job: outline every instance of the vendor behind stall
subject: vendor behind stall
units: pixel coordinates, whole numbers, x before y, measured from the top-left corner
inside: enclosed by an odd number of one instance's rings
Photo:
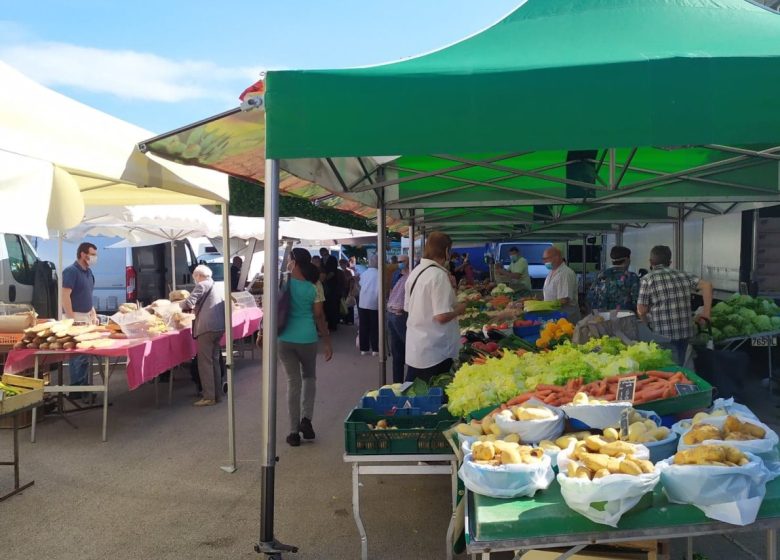
[[[578,302],[578,285],[576,273],[564,263],[562,253],[557,247],[551,246],[546,249],[543,254],[543,261],[549,272],[545,280],[543,291],[544,301],[560,301],[561,311],[567,314],[567,319],[574,324],[580,320],[580,312]]]
[[[221,377],[220,356],[221,350],[220,341],[225,329],[224,304],[224,299],[220,290],[215,288],[211,269],[205,265],[199,265],[193,270],[193,275],[196,285],[188,298],[183,301],[181,306],[184,311],[192,311],[196,316],[193,322],[192,333],[197,342],[198,373],[203,391],[201,399],[195,402],[193,406],[212,406],[220,399],[215,387],[221,387]]]

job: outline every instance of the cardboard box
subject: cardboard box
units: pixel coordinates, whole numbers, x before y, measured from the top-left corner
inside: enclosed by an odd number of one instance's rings
[[[4,396],[3,400],[0,400],[0,416],[4,415],[19,409],[38,403],[42,403],[44,394],[44,380],[10,374],[3,374],[0,380],[5,384],[22,390],[23,392],[14,396]]]

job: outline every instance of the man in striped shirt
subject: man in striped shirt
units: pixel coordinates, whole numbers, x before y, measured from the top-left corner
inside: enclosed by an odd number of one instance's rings
[[[700,290],[704,301],[703,310],[698,320],[710,320],[713,292],[712,284],[688,273],[670,268],[671,260],[671,249],[667,246],[656,246],[651,250],[650,259],[651,271],[641,279],[637,308],[638,315],[641,319],[650,318],[655,333],[667,338],[670,342],[661,344],[672,350],[675,361],[678,365],[683,365],[689,340],[694,334],[694,327],[692,315],[691,294]]]

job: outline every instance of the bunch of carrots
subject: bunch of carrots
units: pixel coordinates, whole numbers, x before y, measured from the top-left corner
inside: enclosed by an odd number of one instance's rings
[[[674,397],[677,393],[676,384],[694,384],[681,372],[648,371],[612,376],[583,385],[583,378],[572,379],[563,386],[541,384],[537,386],[535,390],[521,394],[511,399],[501,406],[497,411],[509,407],[518,405],[530,399],[535,398],[551,406],[561,406],[571,403],[577,392],[583,392],[593,397],[608,401],[615,401],[618,384],[621,378],[636,376],[637,380],[633,404],[640,404],[656,400]]]
[[[506,307],[512,301],[510,297],[506,295],[497,295],[492,298],[488,303],[495,309],[502,309]]]

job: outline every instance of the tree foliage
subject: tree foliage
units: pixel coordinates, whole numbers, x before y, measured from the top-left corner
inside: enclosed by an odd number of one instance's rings
[[[305,198],[287,195],[281,195],[279,201],[279,216],[284,217],[298,217],[312,220],[336,226],[367,231],[375,231],[376,225],[370,221],[351,214],[328,208],[320,208]],[[264,213],[264,187],[260,185],[232,177],[230,177],[230,215],[262,217]]]

